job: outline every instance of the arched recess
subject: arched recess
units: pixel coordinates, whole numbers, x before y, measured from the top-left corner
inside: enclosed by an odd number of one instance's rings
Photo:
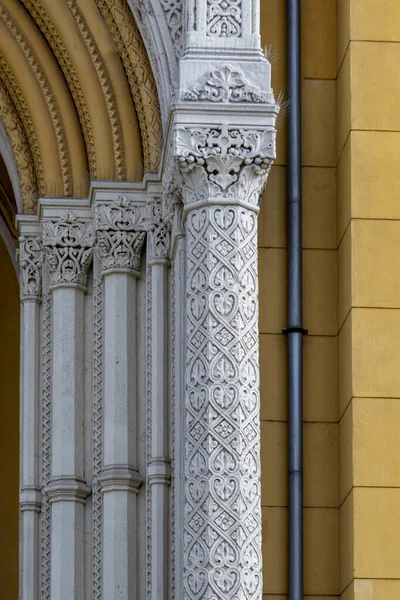
[[[0,560],[0,582],[1,598],[18,599],[18,572],[19,488],[19,309],[19,294],[17,277],[4,241],[0,234],[0,277],[2,293],[0,295],[0,449],[1,456],[0,467],[0,479],[3,484],[2,492],[0,496],[0,510],[2,517],[0,521],[0,537],[1,541]]]
[[[158,170],[162,146],[162,125],[156,85],[144,45],[126,0],[111,3],[107,0],[4,0],[0,4],[0,117],[9,140],[18,172],[23,213],[35,211],[37,197],[87,197],[90,180],[97,179],[128,181],[141,180],[144,172],[154,172]]]

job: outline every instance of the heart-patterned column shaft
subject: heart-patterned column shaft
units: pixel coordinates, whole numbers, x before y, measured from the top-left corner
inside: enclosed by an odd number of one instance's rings
[[[185,488],[183,575],[185,600],[262,600],[262,586],[259,390],[257,231],[258,200],[274,154],[274,137],[271,131],[251,131],[222,127],[209,129],[178,129],[176,144],[186,216],[186,343],[185,452],[184,458]]]

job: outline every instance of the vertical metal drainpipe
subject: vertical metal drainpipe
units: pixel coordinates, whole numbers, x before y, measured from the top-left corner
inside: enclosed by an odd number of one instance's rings
[[[288,562],[289,570],[289,600],[303,600],[303,426],[302,405],[303,335],[307,332],[303,329],[302,312],[302,203],[301,122],[301,0],[287,0],[287,75],[288,97],[287,142],[287,186],[288,276],[288,326],[283,332],[287,337],[288,377],[288,492],[289,510],[288,514],[289,558]]]

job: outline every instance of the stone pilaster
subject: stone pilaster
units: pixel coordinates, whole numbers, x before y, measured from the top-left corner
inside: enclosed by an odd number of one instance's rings
[[[61,218],[43,221],[43,241],[52,294],[52,373],[51,460],[51,478],[44,491],[51,501],[51,598],[67,597],[84,600],[84,505],[87,494],[91,492],[85,482],[84,466],[83,411],[84,396],[83,385],[83,341],[84,319],[84,294],[86,287],[87,272],[93,255],[94,233],[92,223],[78,219],[73,213],[66,213]]]
[[[275,153],[274,129],[222,125],[213,127],[177,127],[175,131],[175,155],[179,168],[186,221],[186,341],[184,478],[185,482],[183,556],[183,599],[205,598],[262,600],[262,584],[259,394],[257,234],[258,201]]]
[[[104,281],[103,295],[104,327],[103,341],[104,371],[103,437],[103,467],[98,481],[103,494],[103,598],[123,597],[129,600],[138,600],[138,575],[137,562],[138,542],[137,495],[142,479],[138,472],[137,443],[137,385],[136,280],[139,276],[142,250],[145,239],[145,227],[146,205],[136,206],[122,197],[113,203],[96,206],[96,224],[102,276]]]
[[[21,565],[20,600],[39,600],[39,562],[40,558],[39,537],[39,516],[41,505],[39,450],[39,428],[40,410],[39,406],[40,384],[40,305],[42,297],[42,267],[43,253],[41,236],[21,235],[19,243],[20,290],[21,304],[21,448],[20,480],[21,484],[20,495],[21,525]]]

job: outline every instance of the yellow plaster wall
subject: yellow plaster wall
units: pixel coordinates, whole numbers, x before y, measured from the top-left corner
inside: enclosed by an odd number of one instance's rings
[[[0,279],[1,283],[0,304],[0,479],[2,488],[0,495],[0,598],[7,600],[16,600],[18,596],[18,531],[19,509],[19,295],[17,279],[8,252],[0,237]]]
[[[337,90],[338,114],[337,142],[338,172],[338,196],[339,290],[338,299],[339,353],[340,475],[341,583],[342,600],[393,600],[400,595],[400,474],[399,451],[400,413],[400,210],[399,206],[400,158],[400,80],[399,76],[400,4],[397,0],[338,0]]]
[[[304,213],[303,236],[304,300],[304,326],[310,331],[304,342],[304,455],[305,597],[318,600],[339,595],[339,446],[337,355],[337,317],[336,132],[336,0],[302,0],[303,139],[303,191]],[[286,182],[285,120],[280,120],[277,144],[277,159],[273,167],[262,203],[259,242],[260,270],[260,326],[263,538],[264,574],[264,600],[283,600],[287,595],[287,419],[286,342],[280,331],[286,326]],[[286,90],[285,65],[285,2],[281,0],[261,0],[262,43],[280,54],[273,64],[273,86],[276,93]]]

